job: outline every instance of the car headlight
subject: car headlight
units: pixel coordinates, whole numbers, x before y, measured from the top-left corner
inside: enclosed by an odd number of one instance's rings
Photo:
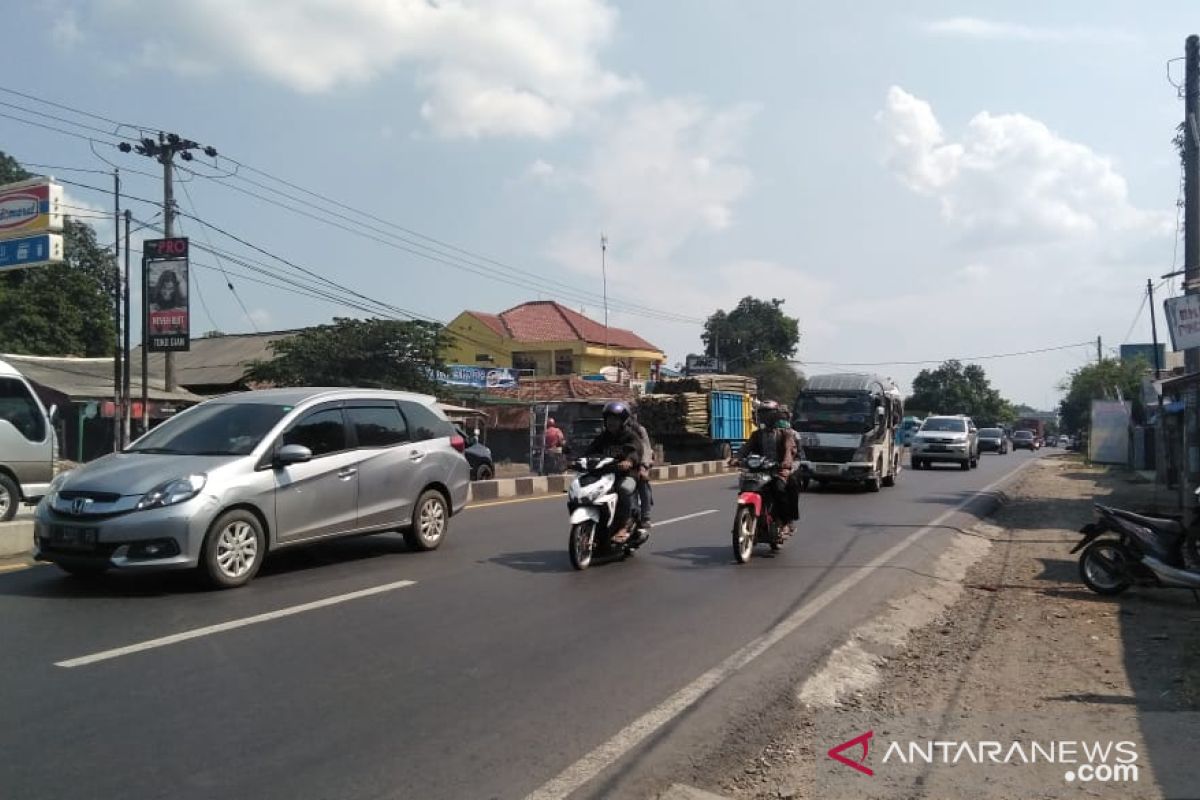
[[[206,483],[206,474],[194,474],[185,477],[172,479],[157,486],[145,494],[137,505],[137,510],[143,510],[163,507],[187,501],[195,497],[204,487]]]
[[[54,477],[49,485],[46,496],[46,500],[48,504],[52,505],[58,500],[57,496],[63,485],[71,473],[67,471],[60,473]]]
[[[858,462],[869,462],[873,460],[873,448],[869,446],[862,446],[856,450],[853,456],[853,461]]]

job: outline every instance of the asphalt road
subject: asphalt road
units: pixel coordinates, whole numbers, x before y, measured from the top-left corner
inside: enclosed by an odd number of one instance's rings
[[[735,493],[730,475],[657,486],[655,538],[634,558],[576,573],[568,565],[566,512],[561,497],[472,508],[455,520],[445,545],[433,554],[409,553],[397,535],[362,538],[279,555],[243,590],[209,593],[181,576],[116,576],[82,584],[44,565],[0,576],[0,797],[117,799],[218,797],[293,800],[313,798],[483,798],[648,796],[700,745],[720,740],[780,681],[811,667],[854,626],[907,586],[960,528],[995,502],[982,492],[1036,456],[985,456],[978,471],[905,471],[896,487],[878,494],[832,491],[805,494],[801,529],[779,555],[734,565],[729,532]],[[165,638],[215,625],[225,627],[171,640]]]

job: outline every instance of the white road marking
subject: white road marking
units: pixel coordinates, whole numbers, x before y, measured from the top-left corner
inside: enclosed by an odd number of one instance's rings
[[[851,573],[767,631],[624,728],[606,742],[574,763],[552,780],[528,796],[525,800],[562,800],[589,782],[667,724],[686,711],[704,696],[807,622],[844,594],[857,587],[874,571],[887,564],[916,541],[962,510],[972,502],[1006,482],[1036,460],[1029,460],[913,533],[869,563]]]
[[[719,509],[710,509],[682,516],[653,523],[653,528],[657,528],[709,515],[718,513]]]
[[[194,629],[122,647],[59,662],[55,666],[69,668],[84,666],[144,651],[167,646],[185,641],[294,615],[414,585],[415,581],[404,580],[395,582],[248,617]]]

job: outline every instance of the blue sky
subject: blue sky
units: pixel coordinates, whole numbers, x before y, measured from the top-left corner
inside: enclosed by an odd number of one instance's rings
[[[477,3],[363,0],[133,2],[44,0],[7,9],[0,85],[125,122],[178,132],[241,162],[430,237],[525,271],[504,284],[323,224],[237,193],[255,173],[217,179],[195,177],[178,196],[184,210],[373,298],[444,320],[466,307],[495,312],[535,297],[558,297],[600,319],[600,232],[608,234],[612,324],[630,327],[666,349],[672,362],[699,348],[700,319],[748,294],[784,298],[803,329],[799,358],[811,362],[907,361],[1031,350],[1103,338],[1106,345],[1150,340],[1146,313],[1133,325],[1146,279],[1171,270],[1180,166],[1169,143],[1183,106],[1167,79],[1167,60],[1178,56],[1197,16],[1180,3],[785,3],[520,0]],[[298,327],[362,312],[232,279],[253,323],[215,272],[196,269],[206,308],[193,298],[194,330]],[[1000,390],[1016,401],[1049,407],[1061,376],[1095,356],[1093,347],[982,362]],[[0,148],[26,162],[105,170],[86,142],[0,117]],[[37,120],[27,109],[59,114],[112,131],[113,127],[0,93],[0,112]],[[124,168],[154,171],[155,163],[99,144],[96,151]],[[129,173],[125,189],[140,197],[159,197],[159,180]],[[203,175],[227,175],[233,165],[223,158],[194,165]],[[907,384],[920,366],[896,364],[878,369]],[[105,176],[50,170],[60,177],[107,186]],[[77,204],[108,204],[102,194],[75,187]],[[210,232],[214,245],[263,258]],[[203,231],[184,220],[184,232],[203,242]],[[154,209],[132,203],[141,219]],[[809,373],[838,369],[812,363]]]

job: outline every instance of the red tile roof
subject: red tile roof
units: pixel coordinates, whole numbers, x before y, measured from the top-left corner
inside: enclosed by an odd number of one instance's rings
[[[562,341],[582,341],[592,344],[609,344],[615,348],[658,351],[659,348],[631,331],[611,326],[606,333],[605,326],[554,301],[531,301],[495,315],[478,312],[469,312],[499,335],[510,338],[520,343],[532,343]]]

